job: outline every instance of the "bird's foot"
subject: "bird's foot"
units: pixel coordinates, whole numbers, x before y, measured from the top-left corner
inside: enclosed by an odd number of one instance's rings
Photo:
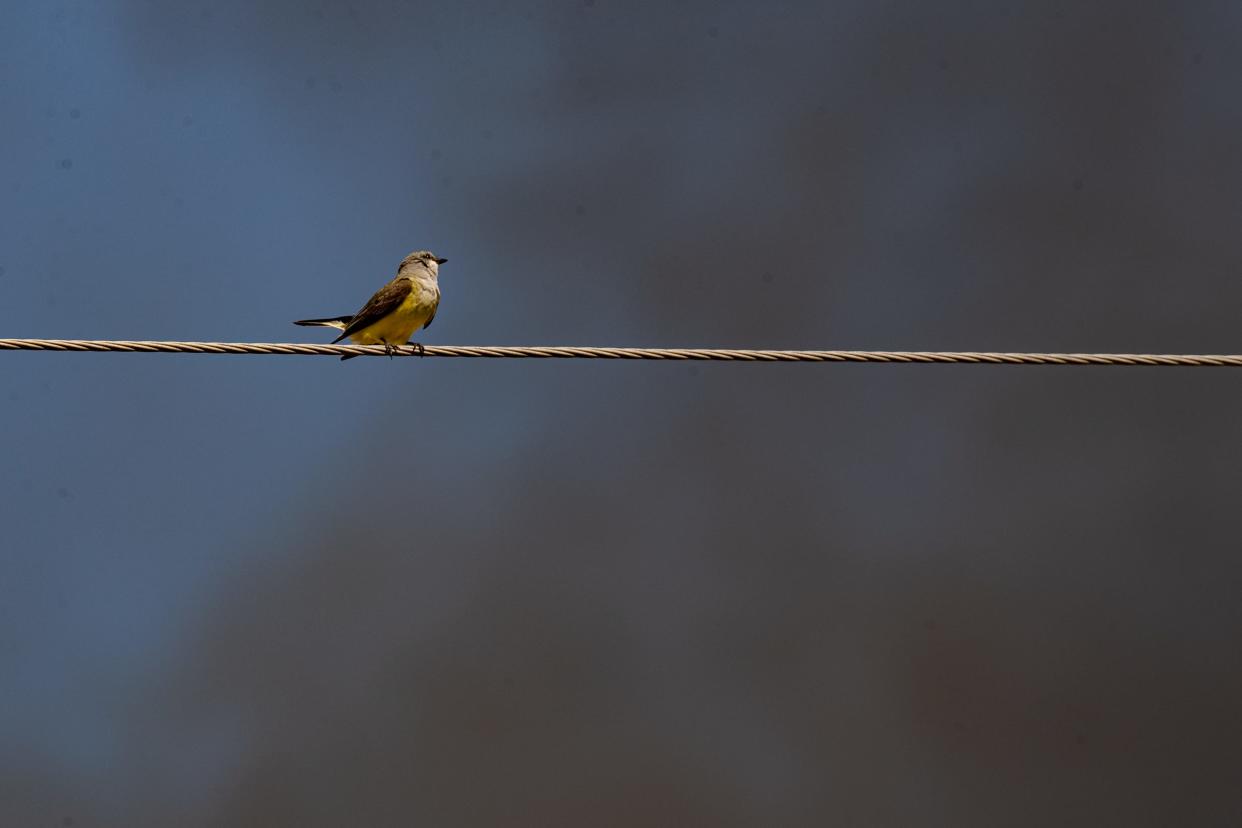
[[[417,354],[421,357],[425,356],[425,349],[422,344],[417,342],[410,341],[406,343],[406,344],[414,349]]]
[[[389,343],[385,342],[384,347],[385,352],[391,360],[397,352],[396,347]]]

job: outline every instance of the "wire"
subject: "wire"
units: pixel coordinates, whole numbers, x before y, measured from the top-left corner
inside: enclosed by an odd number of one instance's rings
[[[420,353],[416,347],[404,346],[394,350],[397,356],[478,358],[609,359],[686,360],[769,362],[850,362],[919,364],[946,363],[1023,365],[1072,365],[1242,367],[1242,355],[1057,353],[859,351],[715,349],[506,346],[426,346]],[[0,350],[32,350],[86,352],[173,353],[330,356],[386,356],[383,346],[326,345],[291,343],[255,343],[28,339],[0,339]]]

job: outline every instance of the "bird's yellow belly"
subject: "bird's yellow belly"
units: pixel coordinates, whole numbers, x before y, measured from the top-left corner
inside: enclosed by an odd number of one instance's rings
[[[352,341],[361,345],[382,344],[403,345],[408,341],[415,331],[423,327],[435,308],[419,301],[419,291],[415,290],[409,295],[396,310],[377,322],[350,335]]]

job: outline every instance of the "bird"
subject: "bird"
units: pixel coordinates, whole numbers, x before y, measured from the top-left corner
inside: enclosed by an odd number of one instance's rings
[[[438,268],[448,260],[425,250],[411,252],[402,260],[394,278],[374,294],[356,314],[329,318],[297,320],[294,325],[328,327],[342,331],[332,344],[347,338],[355,343],[365,345],[382,344],[390,357],[396,353],[396,346],[411,344],[423,355],[424,351],[422,344],[408,342],[415,331],[429,327],[434,319],[439,305]],[[359,354],[341,356],[342,362]]]

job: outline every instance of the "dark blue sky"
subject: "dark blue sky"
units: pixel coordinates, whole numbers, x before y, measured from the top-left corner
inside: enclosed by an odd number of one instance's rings
[[[1221,823],[1237,819],[1240,658],[1237,376],[1226,371],[629,364],[0,353],[0,815],[7,824],[776,824]],[[430,343],[1017,350],[1239,352],[1242,19],[1228,4],[1036,3],[570,3],[11,2],[0,12],[0,337],[326,341],[289,320],[354,311],[418,247],[449,257]]]

